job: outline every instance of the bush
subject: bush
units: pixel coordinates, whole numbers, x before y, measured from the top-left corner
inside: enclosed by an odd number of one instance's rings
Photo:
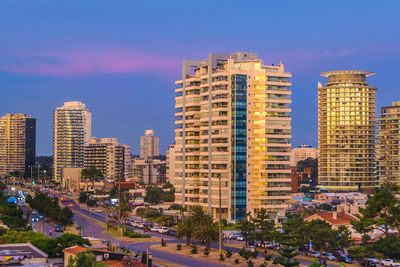
[[[147,254],[144,250],[142,253],[141,259],[141,263],[143,264],[147,264]]]
[[[207,248],[205,249],[203,254],[207,256],[208,256],[210,252],[209,251]]]
[[[247,266],[249,267],[253,267],[254,264],[253,263],[250,259],[247,263]]]
[[[161,244],[162,246],[166,246],[166,242],[162,237]]]
[[[234,261],[235,264],[239,264],[239,259],[237,257]]]
[[[131,238],[148,238],[151,236],[143,234],[142,234],[131,230],[127,228],[125,232],[122,234],[125,236],[127,236]]]
[[[223,255],[222,252],[219,256],[219,260],[222,261],[224,261],[225,260]]]
[[[263,263],[259,265],[259,267],[263,267],[267,266]]]
[[[197,254],[198,250],[196,245],[193,245],[191,251],[192,254]]]
[[[271,261],[272,259],[272,254],[267,254],[264,256],[264,260],[267,261]]]
[[[226,257],[229,258],[233,255],[233,252],[228,248],[225,252]]]
[[[250,252],[251,257],[253,258],[257,258],[258,256],[258,251],[253,251],[255,252]]]
[[[177,250],[182,250],[182,245],[181,244],[177,244]]]

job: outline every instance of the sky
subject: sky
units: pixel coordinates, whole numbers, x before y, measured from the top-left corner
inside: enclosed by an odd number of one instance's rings
[[[113,1],[107,0],[0,0],[0,115],[8,113],[28,113],[37,119],[37,155],[52,155],[52,115],[55,108],[63,105],[64,101],[83,101],[92,113],[92,135],[98,137],[116,137],[120,142],[130,145],[133,154],[139,154],[139,140],[145,129],[153,129],[160,138],[160,152],[164,155],[167,148],[174,140],[174,81],[180,79],[182,59],[202,60],[207,58],[209,53],[230,54],[239,51],[256,52],[266,65],[285,63],[285,70],[292,73],[292,137],[292,145],[309,144],[317,147],[317,83],[327,81],[318,74],[325,71],[352,69],[374,71],[375,75],[368,78],[371,85],[377,87],[377,110],[400,99],[400,1],[343,0],[321,1],[284,1],[280,0],[248,1],[225,0],[179,1],[172,0],[146,1],[124,0]]]

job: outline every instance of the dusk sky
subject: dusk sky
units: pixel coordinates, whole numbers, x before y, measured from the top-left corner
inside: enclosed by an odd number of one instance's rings
[[[164,155],[168,145],[174,142],[174,81],[180,78],[182,59],[204,60],[210,52],[228,54],[239,51],[256,52],[265,64],[284,62],[286,71],[292,72],[293,146],[304,144],[317,145],[317,81],[325,82],[326,78],[318,76],[320,72],[346,69],[369,70],[377,74],[369,78],[369,83],[377,88],[377,110],[400,99],[400,1],[348,1],[298,1],[271,0],[267,1],[186,1],[82,0],[73,1],[49,0],[0,0],[0,117],[6,113],[28,113],[37,119],[37,155],[52,155],[52,111],[67,101],[83,101],[92,113],[92,135],[98,137],[113,137],[131,146],[132,154],[139,154],[139,139],[146,129],[153,129],[160,138],[160,152]]]

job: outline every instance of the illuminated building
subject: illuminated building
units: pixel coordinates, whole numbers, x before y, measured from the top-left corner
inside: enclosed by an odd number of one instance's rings
[[[84,146],[89,144],[91,136],[91,113],[86,108],[84,103],[77,101],[65,102],[63,106],[58,108],[54,111],[53,142],[54,166],[54,180],[57,182],[61,182],[62,170],[64,168],[83,168],[84,164]]]
[[[291,121],[291,108],[290,73],[285,73],[283,63],[276,66],[266,66],[256,53],[240,52],[230,55],[212,54],[204,61],[183,60],[182,79],[176,81],[175,114],[175,142],[174,183],[176,190],[176,203],[189,206],[200,205],[216,219],[219,213],[219,186],[221,181],[221,205],[222,217],[232,221],[242,218],[246,212],[253,212],[264,207],[277,217],[283,215],[290,199],[291,183],[290,157]]]
[[[84,146],[84,168],[88,168],[93,167],[99,169],[102,173],[105,179],[113,181],[118,181],[120,178],[123,182],[128,174],[128,165],[130,161],[130,147],[127,145],[119,143],[116,138],[99,138],[93,137],[88,145]]]
[[[345,70],[341,71],[334,71],[321,73],[321,76],[328,77],[328,83],[324,86],[318,82],[318,143],[319,147],[318,176],[320,188],[333,191],[338,190],[373,190],[374,186],[375,134],[375,95],[376,88],[369,86],[365,78],[375,73],[368,71]]]
[[[400,101],[392,103],[392,106],[383,107],[381,110],[381,117],[378,121],[378,125],[379,133],[378,137],[377,166],[377,171],[379,184],[382,184],[386,182],[394,183],[400,186]]]
[[[140,158],[144,158],[143,159],[151,157],[159,156],[159,139],[156,135],[155,137],[154,134],[153,130],[145,130],[145,135],[140,137]]]
[[[31,117],[30,115],[22,114],[7,114],[0,118],[0,177],[4,177],[12,172],[20,172],[22,176],[25,172],[25,176],[30,175],[29,166],[35,166],[36,132],[36,119]]]
[[[314,159],[317,158],[317,149],[312,147],[308,145],[301,145],[291,150],[291,166],[296,166],[299,161],[302,161],[307,159],[310,158]]]

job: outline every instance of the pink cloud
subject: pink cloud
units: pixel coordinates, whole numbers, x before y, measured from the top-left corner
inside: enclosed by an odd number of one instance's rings
[[[3,70],[17,73],[36,74],[51,76],[64,76],[83,75],[106,74],[117,74],[134,73],[154,71],[164,73],[169,73],[179,70],[181,63],[176,59],[141,53],[122,48],[114,48],[112,49],[88,49],[72,51],[61,51],[41,53],[37,54],[33,57],[21,56],[13,58],[0,65]]]

